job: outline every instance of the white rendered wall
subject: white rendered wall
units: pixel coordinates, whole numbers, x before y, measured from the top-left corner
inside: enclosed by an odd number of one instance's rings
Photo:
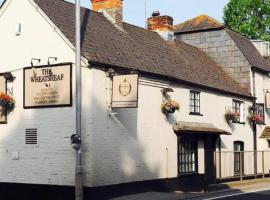
[[[99,89],[93,91],[93,122],[88,122],[93,124],[93,128],[90,129],[89,145],[85,146],[85,150],[89,153],[86,162],[87,177],[86,183],[93,186],[108,185],[118,183],[164,178],[177,176],[177,137],[172,128],[172,122],[177,121],[212,123],[217,127],[231,132],[232,136],[222,136],[222,151],[233,151],[233,141],[243,141],[245,144],[245,150],[252,151],[253,147],[252,130],[248,122],[244,124],[233,124],[230,128],[224,118],[225,108],[231,107],[233,98],[204,91],[201,92],[201,112],[204,116],[193,116],[189,115],[189,90],[195,88],[186,88],[180,85],[167,85],[158,81],[151,80],[141,77],[139,85],[139,109],[112,109],[116,115],[118,122],[111,118],[107,119],[107,103],[106,105],[108,79],[106,80],[104,72],[93,69],[93,77],[94,87]],[[161,87],[167,87],[170,86],[175,90],[171,95],[172,99],[177,100],[181,105],[181,110],[173,115],[168,119],[160,112],[160,105],[162,101]],[[245,101],[245,107],[252,106],[251,102]],[[168,159],[166,152],[168,149]],[[93,179],[90,178],[93,173]]]
[[[70,135],[75,132],[75,111],[74,107],[43,109],[33,109],[27,110],[23,109],[23,73],[22,68],[30,65],[31,58],[42,58],[41,64],[47,64],[47,58],[50,56],[56,56],[59,62],[74,62],[74,52],[70,47],[59,35],[56,31],[33,6],[28,0],[12,0],[7,2],[1,11],[6,10],[0,13],[0,53],[0,72],[11,71],[16,78],[14,82],[8,84],[8,89],[13,89],[14,97],[16,101],[16,107],[12,113],[8,115],[8,125],[0,125],[0,182],[34,183],[39,184],[74,185],[74,167],[75,157],[74,152],[70,146]],[[25,128],[38,128],[38,145],[34,146],[29,146],[25,145]],[[22,32],[20,36],[15,36],[15,28],[17,23],[21,23],[22,27]],[[12,160],[11,157],[12,152],[19,152],[19,160]],[[73,92],[75,81],[73,76]],[[73,67],[73,73],[75,72]]]

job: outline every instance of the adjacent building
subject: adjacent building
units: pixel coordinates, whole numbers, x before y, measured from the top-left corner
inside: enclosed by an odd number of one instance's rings
[[[268,51],[267,42],[253,41],[238,33],[229,29],[229,28],[218,22],[214,19],[206,15],[202,15],[175,26],[175,35],[179,40],[197,47],[204,51],[210,57],[232,78],[239,84],[250,92],[254,98],[257,110],[257,112],[265,113],[264,121],[255,131],[256,138],[254,138],[254,149],[263,150],[269,148],[269,143],[265,137],[261,139],[262,134],[269,123],[268,110],[267,106],[265,105],[266,95],[269,91],[269,61],[264,57]]]

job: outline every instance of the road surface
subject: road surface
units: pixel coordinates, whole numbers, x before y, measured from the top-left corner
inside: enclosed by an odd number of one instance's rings
[[[242,193],[241,192],[233,194],[223,195],[218,195],[214,197],[203,198],[203,197],[198,199],[205,200],[216,200],[214,199],[221,200],[270,200],[270,190],[264,190],[262,191],[257,191]]]

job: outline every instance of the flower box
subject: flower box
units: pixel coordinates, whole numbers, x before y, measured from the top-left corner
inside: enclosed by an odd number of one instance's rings
[[[4,93],[0,93],[0,106],[1,106],[8,112],[12,111],[14,109],[15,105],[15,100],[10,96]]]
[[[259,115],[255,114],[250,114],[248,118],[251,124],[252,123],[259,124],[263,124],[264,123],[264,119]]]
[[[178,102],[170,100],[165,100],[161,105],[161,110],[164,114],[168,114],[176,112],[175,111],[180,109],[180,106]]]
[[[225,113],[225,118],[227,121],[228,122],[239,122],[240,117],[240,113],[236,112],[228,111]]]

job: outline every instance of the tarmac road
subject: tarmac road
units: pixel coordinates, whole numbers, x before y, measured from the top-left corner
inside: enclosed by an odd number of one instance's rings
[[[234,194],[224,195],[208,198],[200,198],[203,200],[216,200],[214,199],[221,200],[270,200],[270,190],[266,190],[262,191],[259,191],[243,193],[238,193]]]

